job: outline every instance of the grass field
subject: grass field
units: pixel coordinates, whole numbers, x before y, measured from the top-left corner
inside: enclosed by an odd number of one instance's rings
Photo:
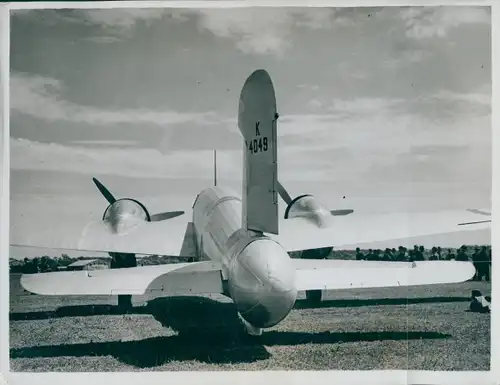
[[[115,297],[48,297],[32,295],[22,290],[18,275],[11,275],[10,318],[10,363],[12,371],[76,371],[227,370],[330,370],[404,369],[423,370],[490,370],[490,315],[468,312],[471,289],[477,289],[490,296],[490,283],[482,282],[404,288],[325,292],[322,307],[310,310],[304,301],[298,300],[295,308],[281,324],[268,330],[257,340],[244,335],[231,302],[222,296],[204,297],[177,297],[148,299],[140,297],[134,298],[134,311],[128,315],[118,314]]]

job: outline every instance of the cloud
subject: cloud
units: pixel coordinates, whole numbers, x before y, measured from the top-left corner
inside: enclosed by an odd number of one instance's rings
[[[418,49],[410,49],[412,50],[404,49],[399,49],[395,57],[389,57],[385,58],[382,62],[385,68],[394,69],[404,67],[405,69],[408,65],[420,63],[432,55],[431,51],[429,51]]]
[[[310,29],[330,29],[334,24],[335,10],[330,8],[303,8],[299,9],[289,8],[253,8],[249,7],[225,10],[219,9],[210,9],[199,11],[198,27],[202,30],[208,30],[216,36],[234,40],[236,47],[244,53],[271,54],[281,55],[292,46],[291,36],[293,25]]]
[[[331,100],[328,110],[339,113],[350,114],[364,114],[362,115],[377,113],[383,111],[385,112],[398,104],[403,102],[405,100],[401,99],[375,98],[366,98],[344,99],[335,98]]]
[[[415,39],[422,39],[439,37],[441,38],[446,36],[450,30],[464,24],[487,24],[491,22],[490,7],[462,7],[442,6],[440,7],[416,7],[406,8],[401,11],[400,15],[405,25],[406,31],[406,36]]]
[[[388,15],[394,15],[393,9],[382,8],[368,12],[345,8],[344,9],[306,7],[302,8],[266,8],[264,13],[261,8],[243,8],[225,10],[217,9],[208,9],[199,12],[198,26],[202,30],[208,30],[216,36],[231,39],[235,42],[237,48],[246,53],[267,54],[281,55],[293,46],[292,31],[296,28],[304,28],[312,30],[332,30],[337,27],[356,26],[360,23],[369,23],[366,13],[377,15],[378,19],[382,20]],[[402,28],[407,37],[418,39],[446,36],[451,29],[464,24],[485,24],[490,23],[490,12],[488,7],[444,7],[404,7],[396,14],[398,19],[403,21],[403,26],[396,26],[395,32]],[[426,51],[418,51],[406,53],[408,61],[417,62],[423,60]],[[392,16],[388,18],[394,20]]]
[[[121,146],[137,146],[138,142],[137,141],[129,140],[100,140],[97,139],[93,140],[75,140],[70,143],[74,145],[95,146],[116,146],[114,147]]]
[[[491,109],[492,98],[491,97],[491,89],[490,85],[481,88],[476,91],[468,93],[456,93],[444,90],[441,91],[431,96],[434,98],[442,100],[465,102],[471,104],[475,104],[483,106]]]
[[[62,121],[84,123],[96,125],[131,124],[151,123],[161,126],[190,122],[202,124],[209,124],[213,113],[182,113],[165,110],[159,111],[142,108],[134,109],[124,109],[116,110],[99,108],[77,104],[64,100],[61,96],[65,89],[64,84],[56,79],[23,73],[13,73],[10,80],[11,98],[11,109],[22,114],[33,116],[48,121]]]
[[[482,87],[469,93],[459,93],[443,90],[434,94],[405,98],[362,97],[346,99],[334,98],[318,95],[307,103],[311,113],[301,114],[282,114],[278,121],[278,129],[279,145],[288,148],[296,146],[296,150],[305,147],[317,150],[330,150],[349,147],[354,152],[380,149],[391,153],[404,152],[413,147],[438,145],[454,147],[468,145],[482,148],[491,144],[491,87]],[[224,124],[236,130],[236,119],[228,119]]]
[[[302,89],[310,90],[315,91],[319,90],[319,85],[303,84],[299,84],[295,87]]]
[[[113,146],[68,146],[55,143],[44,143],[23,139],[11,138],[11,167],[15,170],[25,170],[56,171],[94,175],[95,173],[140,178],[211,178],[213,173],[212,164],[213,154],[212,150],[184,151],[176,151],[165,154],[155,149],[143,148],[120,148]],[[219,151],[217,155],[220,172],[228,178],[236,178],[241,177],[241,151]]]
[[[212,150],[184,151],[176,151],[165,154],[153,149],[143,148],[120,148],[112,146],[69,146],[52,143],[42,143],[24,139],[11,139],[11,170],[53,171],[89,175],[100,174],[135,178],[186,179],[210,179],[213,173],[213,154]],[[279,167],[280,177],[284,180],[321,181],[326,180],[349,179],[360,176],[375,164],[392,164],[395,154],[379,148],[364,152],[363,159],[358,159],[356,150],[348,148],[336,148],[335,144],[329,147],[328,143],[322,145],[303,146],[294,145],[290,146],[279,145]],[[219,177],[240,182],[242,175],[242,149],[217,151]]]
[[[94,10],[83,10],[82,14],[86,20],[94,24],[98,24],[110,28],[115,28],[124,31],[128,30],[135,26],[139,22],[144,22],[148,25],[151,25],[154,21],[162,19],[167,12],[166,10],[159,8],[144,9],[136,8],[130,8],[132,9]],[[174,13],[172,14],[176,15],[178,14]]]
[[[157,8],[145,9],[134,8],[126,9],[101,9],[89,10],[79,9],[57,10],[21,10],[12,12],[14,16],[21,19],[49,26],[57,26],[61,24],[77,24],[90,27],[91,33],[97,33],[97,35],[84,38],[83,40],[91,41],[97,43],[107,44],[132,37],[134,29],[140,23],[149,27],[155,22],[159,21],[172,23],[180,23],[188,20],[187,11]]]
[[[478,128],[491,130],[491,86],[482,86],[475,90],[473,89],[468,93],[455,92],[443,89],[429,94],[420,94],[397,106],[396,112],[417,115],[421,121],[422,127],[429,127],[436,126],[439,133],[439,126],[448,127],[464,127],[464,122],[472,127],[477,127],[477,123],[481,122]],[[487,140],[492,140],[489,135]]]
[[[256,53],[260,54],[269,53],[283,53],[291,44],[288,37],[292,20],[288,13],[276,8],[267,9],[264,13],[260,8],[242,8],[225,10],[217,9],[208,9],[200,11],[198,26],[200,30],[207,30],[219,37],[234,39],[237,48],[246,53]]]
[[[92,36],[87,38],[83,38],[82,40],[95,43],[102,44],[107,44],[116,43],[122,41],[122,39],[114,36]]]
[[[322,107],[323,106],[322,102],[317,99],[312,99],[308,102],[308,106],[313,109],[318,109]]]
[[[343,99],[335,98],[311,98],[309,108],[322,108],[323,113],[282,115],[278,126],[280,166],[280,176],[297,180],[325,180],[349,178],[353,175],[369,178],[372,166],[382,170],[402,163],[402,159],[407,163],[427,161],[429,155],[417,150],[431,146],[441,146],[450,150],[469,145],[475,155],[468,159],[474,165],[473,159],[479,154],[488,156],[491,144],[491,87],[483,87],[475,91],[465,94],[443,91],[418,99],[382,98],[363,98]],[[11,139],[12,169],[64,171],[88,174],[102,173],[141,178],[206,178],[212,174],[212,144],[197,151],[169,151],[161,146],[160,150],[140,147],[139,143],[101,140],[72,142],[72,146],[19,139]],[[72,104],[59,98],[65,86],[55,79],[15,74],[12,84],[12,109],[46,119],[101,124],[154,122],[160,125],[168,123],[180,123],[199,120],[201,115],[157,112],[142,109],[111,111]],[[224,151],[219,151],[220,173],[231,179],[241,179],[241,152],[235,118],[219,119],[217,127],[236,137]],[[172,129],[164,141],[191,141],[194,136],[202,143],[207,132],[201,127],[187,131]],[[430,108],[439,115],[430,117],[425,108]],[[409,158],[399,158],[408,154],[413,154]]]
[[[118,8],[112,9],[95,9],[91,10],[79,9],[70,9],[52,10],[48,9],[20,10],[15,10],[11,13],[19,18],[33,20],[46,25],[56,25],[62,22],[74,24],[83,24],[87,25],[100,26],[106,29],[113,29],[116,33],[120,31],[124,33],[134,28],[138,23],[142,22],[149,26],[156,21],[163,19],[183,22],[188,20],[187,14],[193,12],[176,9],[148,8],[130,8],[128,9]]]

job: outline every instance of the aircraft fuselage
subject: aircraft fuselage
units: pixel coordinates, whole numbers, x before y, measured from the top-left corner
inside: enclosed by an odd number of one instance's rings
[[[220,262],[222,266],[223,277],[227,284],[227,293],[234,302],[241,317],[255,328],[264,328],[274,326],[286,317],[294,305],[297,294],[295,282],[295,270],[286,251],[275,241],[265,236],[261,233],[242,228],[242,203],[240,198],[231,191],[215,187],[203,190],[197,197],[193,206],[193,222],[198,252],[201,259],[208,259]]]

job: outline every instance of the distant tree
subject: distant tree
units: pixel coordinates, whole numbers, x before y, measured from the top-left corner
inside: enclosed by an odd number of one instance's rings
[[[59,260],[58,258],[58,266],[67,266],[74,262],[77,259],[72,258],[66,254],[64,252]]]
[[[39,260],[39,262],[38,266],[39,272],[47,272],[48,270],[48,258],[47,256],[42,256]]]

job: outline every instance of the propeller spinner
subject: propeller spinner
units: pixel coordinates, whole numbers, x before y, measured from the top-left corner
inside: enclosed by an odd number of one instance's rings
[[[284,201],[288,206],[290,208],[295,202],[301,198],[306,197],[304,196],[300,196],[294,199],[292,199],[290,195],[283,185],[278,181],[277,185],[277,189],[279,194]],[[336,210],[329,210],[330,214],[333,216],[341,216],[350,214],[354,212],[354,210],[350,209],[338,209]]]
[[[185,213],[184,211],[175,211],[159,213],[150,216],[143,204],[135,200],[134,201],[143,207],[143,208],[147,214],[149,221],[156,222],[174,218],[181,215]],[[93,181],[98,189],[107,201],[111,205],[117,201],[113,195],[100,181],[93,177]]]

